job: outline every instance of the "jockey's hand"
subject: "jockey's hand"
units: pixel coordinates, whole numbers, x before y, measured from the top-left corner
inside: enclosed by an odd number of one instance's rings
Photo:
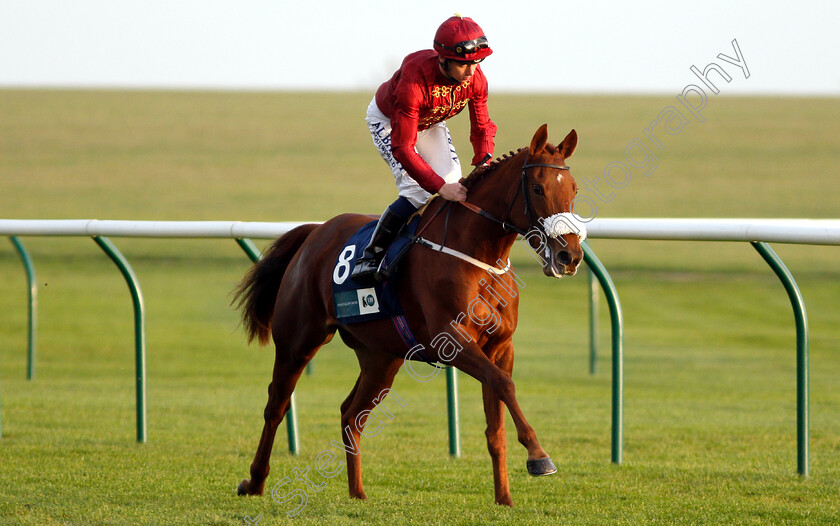
[[[465,201],[467,196],[467,188],[458,182],[451,183],[447,183],[440,187],[438,194],[448,201]]]

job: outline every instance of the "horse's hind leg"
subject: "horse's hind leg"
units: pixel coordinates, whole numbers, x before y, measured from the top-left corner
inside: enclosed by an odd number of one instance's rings
[[[307,331],[305,327],[297,326],[295,331],[287,335],[275,332],[274,337],[276,349],[272,380],[268,388],[268,400],[264,413],[265,422],[255,456],[250,468],[251,479],[244,479],[237,488],[238,495],[262,495],[264,491],[264,484],[270,470],[269,461],[277,428],[289,409],[291,396],[298,380],[307,364],[312,358],[320,347],[332,338],[333,333],[324,334],[323,331],[311,330]]]
[[[493,467],[495,498],[497,504],[512,506],[513,502],[511,497],[507,470],[506,449],[506,441],[503,403],[487,385],[482,385],[483,399],[487,427],[485,432],[487,444]]]
[[[374,409],[389,394],[392,383],[403,361],[378,352],[357,352],[361,369],[360,375],[353,389],[341,407],[341,420],[342,438],[346,452],[347,470],[350,497],[363,500],[367,498],[363,489],[360,452],[360,437],[374,437],[382,430],[382,421],[373,430],[365,430],[365,425]],[[393,416],[384,405],[381,412],[390,420]],[[401,406],[405,402],[395,393],[391,394]]]

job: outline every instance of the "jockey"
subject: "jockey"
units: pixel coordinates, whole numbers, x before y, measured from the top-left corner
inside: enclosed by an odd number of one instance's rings
[[[366,119],[374,144],[394,175],[400,196],[382,213],[370,242],[356,262],[351,278],[379,278],[377,271],[384,253],[413,213],[435,193],[450,201],[465,201],[467,190],[461,183],[461,167],[445,122],[468,106],[471,125],[470,139],[474,152],[472,164],[477,166],[493,156],[496,126],[489,117],[487,106],[488,89],[486,77],[478,64],[492,53],[484,32],[472,19],[456,15],[443,22],[435,34],[433,50],[423,50],[408,55],[391,78],[379,87],[367,110]]]

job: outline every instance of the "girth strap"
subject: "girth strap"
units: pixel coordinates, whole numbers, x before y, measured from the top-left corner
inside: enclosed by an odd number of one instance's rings
[[[412,332],[404,315],[392,316],[392,321],[398,333],[408,349],[405,359],[408,360],[422,361],[436,368],[441,369],[446,367],[439,365],[433,360],[426,355],[423,351],[423,347],[416,339]]]

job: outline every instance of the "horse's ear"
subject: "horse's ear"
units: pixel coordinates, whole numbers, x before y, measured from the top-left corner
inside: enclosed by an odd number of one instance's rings
[[[547,124],[543,124],[536,132],[532,140],[529,148],[529,152],[531,155],[535,155],[544,149],[548,139]]]
[[[577,145],[577,141],[578,141],[576,132],[573,128],[559,147],[560,153],[564,159],[571,157]]]

